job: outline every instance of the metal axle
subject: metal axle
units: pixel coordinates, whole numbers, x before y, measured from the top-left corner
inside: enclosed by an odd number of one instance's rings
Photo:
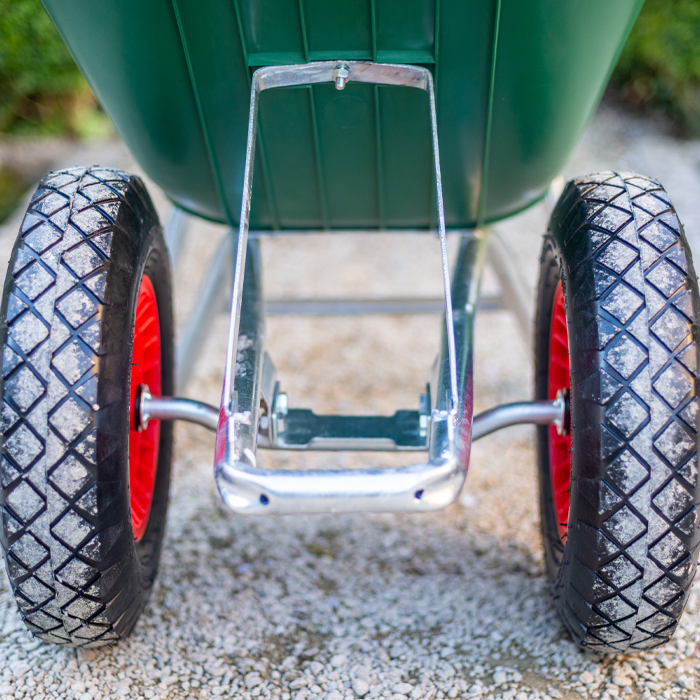
[[[415,414],[415,436],[427,430],[427,423],[421,424],[421,414],[417,411],[400,411],[393,417],[318,416],[305,409],[290,409],[285,416],[287,425],[295,411],[308,417],[308,425],[313,421],[326,421],[326,426],[334,424],[339,434],[335,436],[327,434],[313,446],[309,440],[304,444],[279,443],[272,445],[268,440],[258,440],[258,447],[265,448],[299,449],[329,451],[342,450],[365,451],[388,451],[427,450],[427,444],[416,446],[403,445],[389,437],[378,437],[375,429],[365,431],[365,436],[361,435],[362,430],[378,420],[389,422],[399,420],[400,414]],[[563,396],[551,401],[516,402],[495,407],[474,416],[472,426],[472,441],[477,440],[500,429],[519,424],[554,425],[559,431],[566,422],[566,406]],[[137,429],[146,429],[149,420],[183,420],[201,425],[213,431],[218,428],[219,412],[216,407],[194,400],[177,397],[154,397],[143,386],[137,398]],[[260,433],[266,433],[266,416],[261,419]],[[348,429],[353,427],[358,428],[353,436]],[[404,416],[404,423],[409,419],[414,416]],[[283,434],[290,430],[287,426]]]

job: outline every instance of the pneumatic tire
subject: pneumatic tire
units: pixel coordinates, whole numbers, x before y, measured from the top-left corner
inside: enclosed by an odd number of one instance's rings
[[[551,218],[542,251],[537,306],[535,350],[536,398],[553,399],[557,390],[568,396],[570,411],[569,435],[558,435],[554,427],[538,427],[538,452],[541,518],[547,570],[558,614],[578,644],[602,652],[626,652],[653,648],[669,641],[681,617],[696,570],[699,538],[697,445],[698,417],[696,390],[699,309],[698,286],[687,241],[668,195],[656,181],[637,175],[609,172],[569,182]]]
[[[4,287],[0,323],[0,340],[3,346],[2,385],[2,456],[0,466],[1,542],[11,586],[26,627],[42,640],[77,646],[99,646],[115,641],[131,632],[152,587],[157,570],[166,517],[172,446],[172,424],[153,424],[139,434],[133,423],[134,382],[148,376],[153,393],[173,393],[173,332],[169,262],[158,217],[141,180],[124,172],[94,167],[72,169],[51,174],[41,182],[29,206],[13,251]]]

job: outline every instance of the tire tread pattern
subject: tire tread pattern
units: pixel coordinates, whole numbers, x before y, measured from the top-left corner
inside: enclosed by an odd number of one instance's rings
[[[567,627],[581,644],[602,651],[620,652],[653,648],[669,641],[683,611],[697,563],[699,489],[697,461],[698,409],[695,387],[698,356],[698,288],[687,243],[667,194],[656,181],[638,175],[608,172],[571,182],[553,214],[550,231],[568,264],[562,279],[568,304],[578,319],[575,339],[569,341],[580,360],[571,391],[580,397],[580,414],[571,416],[574,463],[569,535],[555,587],[555,601]]]
[[[4,384],[2,410],[4,442],[2,455],[0,504],[3,518],[2,544],[14,593],[26,626],[38,637],[46,641],[77,646],[99,646],[117,640],[125,625],[110,612],[110,605],[120,598],[119,609],[126,609],[129,591],[118,589],[118,571],[101,570],[100,563],[108,560],[108,550],[120,537],[121,524],[98,532],[96,517],[98,505],[96,426],[101,407],[97,405],[97,374],[100,363],[107,361],[110,348],[102,346],[107,335],[101,326],[110,320],[103,293],[108,274],[116,274],[110,252],[118,230],[117,215],[129,204],[124,195],[133,186],[134,178],[121,171],[94,167],[65,170],[49,175],[40,185],[25,216],[8,275],[12,291],[7,296],[3,373]]]

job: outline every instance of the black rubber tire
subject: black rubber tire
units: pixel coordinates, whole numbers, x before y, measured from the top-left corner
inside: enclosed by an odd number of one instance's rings
[[[548,428],[537,428],[541,513],[545,553],[556,609],[577,643],[601,652],[627,652],[657,647],[670,639],[682,614],[696,570],[699,543],[696,376],[698,363],[698,286],[687,241],[667,194],[657,182],[638,175],[608,172],[569,182],[551,218],[542,253],[536,324],[536,398],[546,398],[550,320],[555,286],[561,278],[566,305],[571,373],[571,404],[572,470],[569,519],[565,547],[558,536],[549,483]]]
[[[13,251],[4,287],[0,323],[0,340],[3,344],[2,397],[2,457],[0,467],[1,543],[12,588],[25,624],[41,640],[78,646],[98,646],[115,641],[131,632],[151,590],[157,570],[167,508],[172,446],[172,424],[162,424],[153,504],[144,536],[135,544],[131,523],[129,492],[129,390],[136,300],[143,273],[147,270],[155,290],[161,325],[163,394],[173,393],[173,329],[169,262],[157,214],[141,180],[124,172],[94,167],[72,169],[51,174],[41,182],[31,202]]]

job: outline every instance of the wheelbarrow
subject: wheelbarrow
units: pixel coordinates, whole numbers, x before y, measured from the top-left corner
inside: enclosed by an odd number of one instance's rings
[[[563,188],[544,237],[534,325],[535,400],[497,407],[473,417],[473,330],[490,223],[514,214],[544,197],[589,119],[641,4],[638,0],[581,3],[425,0],[344,4],[272,1],[46,0],[47,9],[113,123],[144,169],[181,211],[230,225],[234,232],[214,262],[175,359],[169,253],[154,207],[139,177],[104,167],[81,167],[48,174],[31,200],[10,261],[2,301],[2,544],[11,585],[26,626],[43,641],[90,647],[112,643],[131,632],[154,583],[165,522],[174,419],[193,421],[216,431],[214,477],[224,503],[241,515],[355,512],[423,512],[447,507],[464,485],[472,441],[511,424],[537,424],[540,506],[547,572],[556,608],[576,643],[600,652],[645,650],[668,642],[682,613],[697,564],[698,524],[697,416],[698,288],[686,238],[663,186],[639,174],[608,172],[577,178]],[[392,416],[327,416],[291,406],[264,346],[265,320],[257,239],[269,235],[362,230],[437,232],[442,254],[444,325],[440,352],[417,410],[399,410]],[[231,280],[230,324],[221,403],[217,408],[174,395],[189,374],[197,345],[227,273]],[[257,449],[420,452],[409,467],[342,470],[274,470],[258,467]],[[523,320],[526,303],[516,295],[507,255],[493,246],[502,286]],[[450,271],[446,251],[448,230],[461,238],[455,267]],[[178,244],[176,226],[165,229],[171,250]]]

